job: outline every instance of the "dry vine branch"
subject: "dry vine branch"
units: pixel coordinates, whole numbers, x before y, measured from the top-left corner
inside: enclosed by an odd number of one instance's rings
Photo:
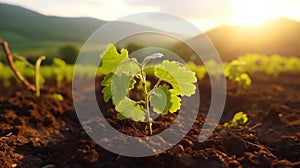
[[[18,79],[27,87],[31,90],[34,91],[36,90],[36,87],[28,82],[17,69],[14,64],[14,61],[13,56],[10,50],[7,42],[2,40],[0,37],[0,44],[3,48],[3,50],[6,56],[10,67],[15,74]]]

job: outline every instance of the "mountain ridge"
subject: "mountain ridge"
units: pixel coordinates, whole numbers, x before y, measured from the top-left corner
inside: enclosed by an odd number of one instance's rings
[[[80,47],[93,32],[106,23],[106,21],[88,17],[66,17],[48,16],[19,6],[0,3],[0,36],[9,42],[13,50],[17,51],[21,50],[31,52],[38,49],[40,51],[34,55],[38,55],[48,50],[54,50],[68,43],[75,44]],[[204,33],[214,45],[223,60],[228,61],[245,54],[252,53],[265,54],[269,55],[274,54],[279,54],[285,56],[300,56],[300,22],[286,18],[281,18],[269,21],[259,26],[254,27],[240,26],[234,26],[222,25],[209,30]],[[175,45],[174,50],[183,50],[178,53],[188,56],[192,55],[192,51],[182,44]],[[133,23],[118,22],[116,26],[116,30],[120,29],[120,33],[130,29]],[[150,39],[133,38],[131,42],[133,41],[139,44],[147,43]],[[174,44],[170,41],[161,39],[159,45],[167,42],[169,46]],[[134,26],[134,28],[142,30],[148,27],[142,25]],[[153,39],[151,44],[158,40]],[[196,35],[193,39],[197,39]],[[203,34],[197,35],[202,36]]]
[[[36,40],[43,40],[66,41],[81,41],[85,39],[94,31],[100,26],[107,22],[100,20],[92,18],[86,18],[82,17],[76,18],[60,17],[43,15],[39,13],[22,7],[0,3],[0,16],[1,14],[0,23],[1,21],[0,30],[3,31],[8,31],[25,36],[31,39]]]
[[[213,43],[223,59],[231,60],[239,56],[244,55],[250,53],[265,54],[269,55],[274,54],[279,54],[285,56],[300,56],[300,22],[287,18],[282,17],[268,21],[263,24],[254,27],[240,26],[224,26],[218,27],[208,31],[205,33]]]

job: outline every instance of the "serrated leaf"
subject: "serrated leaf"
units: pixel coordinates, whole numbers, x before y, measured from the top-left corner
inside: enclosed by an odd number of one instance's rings
[[[113,73],[109,73],[109,74],[105,76],[101,83],[102,86],[106,86],[102,89],[102,92],[104,96],[104,101],[107,102],[108,102],[110,98],[112,95],[111,88],[111,84]]]
[[[126,119],[127,118],[123,115],[121,114],[123,113],[117,113],[117,119],[122,120]]]
[[[177,96],[175,90],[173,89],[168,90],[170,91],[171,95],[171,100],[170,100],[172,105],[169,110],[169,112],[173,113],[180,109],[181,105],[181,98]]]
[[[180,66],[177,62],[173,61],[164,60],[161,64],[156,65],[154,69],[154,74],[160,79],[169,83],[173,86],[174,91],[177,95],[186,96],[190,96],[195,93],[196,87],[193,83],[197,81],[196,76],[195,78],[195,73],[187,69],[185,68],[187,67]]]
[[[100,65],[101,70],[104,74],[108,74],[114,72],[116,72],[115,71],[117,67],[120,63],[125,61],[129,61],[128,55],[128,51],[124,49],[121,50],[121,54],[120,52],[119,54],[116,48],[113,44],[108,44],[106,49],[107,50],[103,52],[100,57],[102,58]]]
[[[137,74],[139,71],[140,73],[140,67],[133,61],[132,60],[132,59],[126,59],[122,61],[121,61],[119,65],[116,68],[114,73],[119,75],[121,74],[125,74],[133,76]]]
[[[152,59],[155,59],[160,58],[164,56],[162,53],[155,53],[149,56],[146,56],[144,59],[142,63],[143,65],[147,64],[148,61]]]
[[[132,79],[131,78],[129,85],[129,90],[133,89],[135,84],[136,84],[136,80]]]
[[[122,76],[117,75],[113,75],[111,83],[111,88],[113,103],[114,105],[118,105],[121,100],[125,98],[125,97],[128,93],[129,88],[133,87],[133,86],[135,82],[131,82],[132,80],[132,76],[124,74],[120,75]]]
[[[163,86],[156,88],[155,88],[151,91],[151,95],[149,101],[150,99],[150,104],[153,108],[153,111],[159,114],[167,114],[172,105],[171,102],[171,94],[167,85],[163,85]]]
[[[175,91],[173,90],[175,89],[168,89],[170,88],[166,85],[163,85],[163,86],[156,88],[154,88],[151,92],[150,100],[150,104],[153,108],[153,111],[159,114],[163,114],[164,115],[168,113],[169,112],[173,113],[180,109],[181,103],[181,98],[177,96]]]
[[[107,75],[106,75],[102,82],[101,83],[102,86],[105,86],[102,91],[102,92],[104,95],[104,101],[107,102],[109,101],[113,94],[112,93],[116,94],[118,93],[122,93],[122,96],[125,96],[128,91],[129,90],[133,89],[136,82],[133,78],[132,80],[131,77],[126,75],[119,76],[115,75],[117,74],[111,73]],[[115,80],[114,82],[114,86],[112,89],[112,82],[113,78]],[[120,100],[119,96],[116,101],[116,103]],[[118,88],[116,88],[120,86],[122,87]],[[114,90],[113,92],[111,91]],[[121,92],[119,91],[122,90]],[[121,80],[121,84],[120,82]],[[129,83],[126,83],[127,82]]]
[[[114,74],[115,73],[109,73],[109,74],[105,76],[101,83],[102,86],[107,86],[111,85],[112,78]]]
[[[121,114],[117,115],[118,119],[122,119],[129,118],[133,119],[135,121],[144,121],[145,119],[145,112],[144,108],[140,105],[139,105],[134,101],[128,98],[121,100],[119,104],[117,105],[116,106],[116,111],[117,111]]]

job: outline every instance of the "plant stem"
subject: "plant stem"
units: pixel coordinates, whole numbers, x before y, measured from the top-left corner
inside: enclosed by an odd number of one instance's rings
[[[141,79],[144,86],[145,99],[146,116],[147,127],[149,132],[149,135],[152,135],[152,119],[150,115],[149,104],[149,94],[147,89],[146,80],[146,76],[144,74],[143,67],[141,67],[141,71],[142,79]]]
[[[15,66],[14,63],[13,56],[10,50],[7,42],[2,40],[0,37],[0,44],[3,48],[4,52],[6,56],[10,67],[16,76],[17,78],[18,79],[27,87],[31,90],[34,91],[37,89],[25,79]]]
[[[39,97],[40,95],[40,65],[43,60],[47,58],[44,56],[42,56],[38,58],[35,65],[35,83],[36,87],[35,85],[36,91],[35,89],[36,93],[36,96]]]
[[[150,117],[149,102],[149,96],[147,92],[145,98],[146,104],[147,118],[147,125],[149,132],[150,135],[152,135],[152,118]]]
[[[157,88],[160,83],[162,80],[160,78],[154,86],[154,88]]]

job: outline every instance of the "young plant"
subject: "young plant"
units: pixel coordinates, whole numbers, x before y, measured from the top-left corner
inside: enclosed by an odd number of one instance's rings
[[[36,90],[35,90],[37,98],[38,97],[40,96],[40,81],[41,77],[40,72],[40,66],[42,61],[46,59],[46,57],[44,56],[42,56],[38,58],[35,65],[35,86]]]
[[[106,75],[102,82],[103,89],[102,92],[104,96],[104,101],[108,102],[111,98],[117,112],[117,118],[121,120],[124,119],[129,118],[135,121],[143,121],[147,122],[148,133],[152,136],[152,124],[153,120],[150,115],[150,110],[153,109],[153,112],[163,115],[168,114],[168,112],[173,113],[180,109],[181,103],[181,96],[190,96],[194,94],[196,89],[195,83],[197,80],[194,73],[178,62],[165,60],[154,66],[154,76],[158,78],[157,82],[152,88],[147,81],[147,74],[145,71],[150,60],[163,57],[163,54],[158,53],[145,57],[141,63],[137,61],[137,59],[128,57],[128,51],[122,48],[121,53],[118,53],[115,45],[109,44],[104,52],[100,56],[102,60],[100,66],[102,73]],[[128,95],[128,91],[137,92],[142,92],[141,100],[132,100]],[[136,84],[139,89],[133,90]],[[138,87],[139,83],[141,86]]]
[[[234,60],[225,66],[225,76],[230,80],[234,82],[237,82],[238,85],[237,94],[240,94],[242,90],[250,86],[252,82],[252,81],[248,74],[244,71],[243,67],[245,63],[237,60]]]
[[[35,68],[35,86],[31,84],[31,83],[27,81],[16,67],[15,64],[13,56],[8,46],[8,43],[0,38],[0,45],[1,45],[6,56],[10,67],[11,69],[14,73],[17,78],[20,81],[28,88],[33,91],[35,91],[37,97],[41,96],[40,95],[40,74],[39,69],[40,71],[40,66],[41,62],[47,57],[43,56],[39,57],[36,63]],[[28,64],[28,63],[26,60],[23,65]]]
[[[232,120],[232,121],[224,123],[224,126],[227,127],[242,126],[246,124],[248,120],[247,114],[246,114],[243,112],[239,112],[235,114]]]
[[[46,57],[44,56],[39,57],[36,62],[35,65],[33,65],[27,61],[24,57],[18,56],[17,57],[18,60],[14,62],[16,68],[22,73],[25,78],[28,77],[34,77],[35,85],[35,93],[38,98],[40,95],[40,87],[44,84],[45,80],[41,74],[40,71],[40,65],[42,61],[46,59]]]
[[[7,42],[2,40],[0,37],[0,45],[1,45],[6,56],[10,67],[11,69],[14,73],[17,78],[20,81],[28,88],[33,91],[35,91],[35,87],[26,80],[18,70],[15,66],[14,63],[13,55],[12,54],[10,50]]]
[[[53,69],[55,76],[56,80],[56,84],[58,88],[61,88],[62,84],[62,82],[64,78],[63,72],[62,72],[67,65],[65,61],[59,58],[54,58],[53,61]]]
[[[53,93],[51,96],[52,98],[58,101],[63,101],[64,99],[64,98],[61,94],[57,93]]]

